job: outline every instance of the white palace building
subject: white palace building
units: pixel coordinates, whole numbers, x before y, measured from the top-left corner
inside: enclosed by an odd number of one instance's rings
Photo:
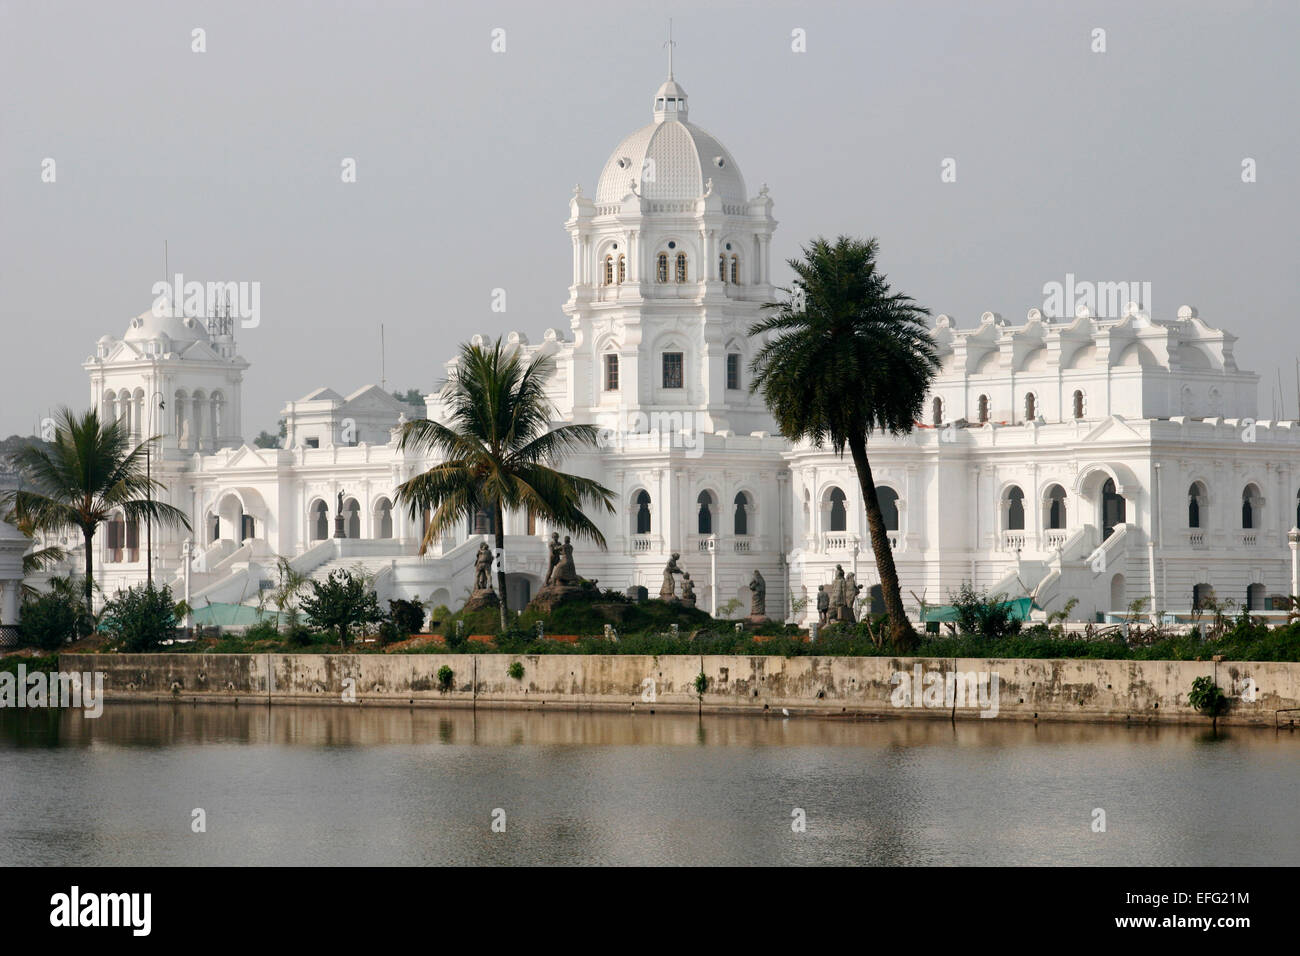
[[[1186,612],[1211,594],[1262,610],[1278,595],[1296,594],[1300,424],[1256,419],[1257,375],[1236,367],[1232,335],[1207,325],[1189,306],[1159,318],[1131,306],[1121,318],[1051,319],[1034,308],[1020,325],[988,312],[970,329],[939,315],[933,333],[944,362],[922,423],[906,438],[873,437],[868,446],[907,606],[944,602],[965,580],[1015,597],[1030,593],[1045,612],[1078,598],[1073,617],[1084,620],[1150,596],[1152,609]],[[578,545],[576,568],[603,588],[660,587],[663,565],[674,551],[695,582],[700,606],[713,611],[750,596],[746,584],[756,568],[767,578],[769,615],[815,620],[815,594],[841,564],[880,597],[858,483],[849,459],[784,440],[745,377],[754,346],[745,330],[776,295],[771,274],[772,200],[765,186],[751,196],[736,160],[717,139],[689,121],[686,92],[671,78],[654,94],[651,121],[619,142],[605,163],[592,195],[574,188],[566,224],[573,255],[564,329],[549,329],[535,345],[516,332],[507,341],[556,360],[550,390],[558,421],[595,423],[607,430],[607,448],[563,466],[598,479],[617,494],[617,514],[600,518],[609,549]],[[483,515],[417,555],[422,527],[393,506],[396,486],[432,462],[398,451],[394,434],[409,407],[373,384],[346,395],[324,387],[286,405],[283,448],[257,449],[244,441],[240,382],[250,364],[238,353],[231,319],[156,315],[135,317],[121,337],[105,335],[86,364],[94,406],[126,422],[134,436],[162,435],[153,465],[170,501],[191,516],[191,534],[153,531],[154,576],[193,603],[252,603],[275,582],[278,555],[314,576],[359,566],[372,575],[381,598],[412,596],[458,608],[472,584],[474,555],[491,521]],[[506,516],[504,564],[513,608],[542,585],[550,529],[525,513]],[[145,531],[117,520],[97,535],[96,571],[105,592],[142,582],[146,574]],[[435,392],[426,397],[428,416],[443,414]],[[334,536],[340,492],[344,537]]]

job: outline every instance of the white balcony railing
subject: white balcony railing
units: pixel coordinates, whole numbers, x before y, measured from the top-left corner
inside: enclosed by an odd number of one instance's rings
[[[1242,546],[1252,548],[1257,546],[1258,540],[1258,532],[1251,530],[1246,530],[1241,532],[1241,542]]]
[[[733,549],[735,553],[748,553],[751,549],[751,542],[746,538],[736,538],[733,542]]]
[[[1207,548],[1206,533],[1202,530],[1191,530],[1188,535],[1188,539],[1189,547],[1196,550],[1203,550]]]
[[[634,535],[632,538],[632,551],[635,553],[644,553],[654,551],[654,540],[652,535]]]
[[[1005,551],[1024,551],[1026,542],[1026,533],[1022,530],[1007,530],[1003,532],[1002,543],[1002,549]]]
[[[823,547],[826,552],[849,551],[858,544],[858,536],[844,532],[828,532],[823,535]]]
[[[1068,532],[1064,529],[1049,529],[1045,531],[1046,548],[1049,550],[1057,550],[1063,548],[1068,537]]]

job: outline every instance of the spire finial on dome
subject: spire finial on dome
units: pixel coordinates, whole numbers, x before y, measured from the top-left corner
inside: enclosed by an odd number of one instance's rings
[[[673,80],[673,66],[672,62],[673,48],[675,44],[672,38],[672,18],[670,17],[668,23],[668,39],[664,45],[668,50],[668,79]]]

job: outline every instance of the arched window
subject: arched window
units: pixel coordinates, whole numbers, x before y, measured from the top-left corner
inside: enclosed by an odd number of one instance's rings
[[[659,283],[666,283],[668,280],[668,257],[666,253],[661,253],[657,255],[656,266],[656,278]]]
[[[651,534],[651,513],[650,509],[651,499],[647,491],[641,490],[635,498],[635,534]]]
[[[1242,521],[1241,528],[1246,529],[1254,529],[1260,526],[1260,513],[1262,502],[1258,487],[1251,483],[1242,490]]]
[[[240,539],[241,543],[247,540],[254,538],[256,530],[254,516],[247,514],[241,514],[240,529]]]
[[[1300,528],[1300,490],[1298,490],[1296,497],[1296,523],[1294,527]]]
[[[833,487],[828,496],[830,503],[830,531],[846,532],[847,524],[846,494],[837,487]]]
[[[932,412],[932,425],[939,428],[943,423],[943,403],[941,398],[936,396],[932,400],[931,406]]]
[[[731,283],[736,285],[740,284],[739,263],[738,257],[734,255],[731,258]]]
[[[739,390],[741,387],[741,374],[740,370],[741,358],[741,354],[732,352],[727,354],[726,361],[726,387],[730,390]]]
[[[1006,530],[1024,530],[1025,525],[1024,498],[1023,491],[1017,486],[1012,486],[1007,493],[1007,519]]]
[[[608,286],[614,283],[614,271],[613,256],[607,255],[604,259],[604,275],[603,284]]]
[[[877,495],[885,530],[895,532],[899,530],[898,494],[895,490],[887,486],[877,486]]]
[[[1201,518],[1203,506],[1206,500],[1206,491],[1204,486],[1200,481],[1192,483],[1188,491],[1188,528],[1193,529],[1198,529],[1202,527]]]
[[[720,254],[718,261],[718,277],[719,281],[726,281],[726,257]]]
[[[326,503],[318,498],[311,506],[310,513],[311,539],[315,541],[324,540],[329,537],[328,510]]]
[[[1060,484],[1054,484],[1049,488],[1047,498],[1048,506],[1046,510],[1048,530],[1061,530],[1066,528],[1066,491]]]
[[[683,253],[679,252],[676,257],[675,264],[675,281],[679,283],[683,283],[687,281],[687,256]]]
[[[1025,421],[1034,421],[1037,417],[1037,413],[1036,396],[1031,392],[1025,394]]]
[[[1073,394],[1072,405],[1073,417],[1077,420],[1083,419],[1085,410],[1085,398],[1082,390],[1075,390]]]
[[[707,490],[700,492],[697,501],[699,506],[697,524],[698,533],[702,535],[712,535],[712,508],[713,502],[712,495]]]
[[[387,497],[380,497],[374,506],[374,538],[379,539],[391,539],[393,535],[392,503]]]
[[[626,259],[624,255],[620,254],[617,263],[617,283],[622,285],[626,280]]]
[[[535,536],[537,533],[537,516],[535,511],[530,507],[526,510],[526,532],[528,536]]]
[[[982,424],[989,422],[989,400],[987,395],[981,394],[978,398],[977,406],[978,412],[978,422]]]
[[[748,535],[748,521],[749,501],[748,496],[743,492],[739,492],[734,499],[734,534],[738,536]]]
[[[604,389],[607,391],[615,391],[619,389],[619,357],[616,353],[610,352],[605,354],[603,358],[604,372]]]

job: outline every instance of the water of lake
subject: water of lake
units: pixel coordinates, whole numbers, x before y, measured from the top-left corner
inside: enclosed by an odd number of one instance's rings
[[[0,710],[0,864],[129,865],[284,864],[663,864],[916,865],[973,864],[1300,865],[1300,732],[1200,728],[925,720],[843,722],[805,718],[477,710],[158,704],[108,704],[99,720],[75,712]],[[206,814],[206,833],[191,832],[196,807]],[[1105,811],[1105,832],[1093,831],[1096,809]]]

